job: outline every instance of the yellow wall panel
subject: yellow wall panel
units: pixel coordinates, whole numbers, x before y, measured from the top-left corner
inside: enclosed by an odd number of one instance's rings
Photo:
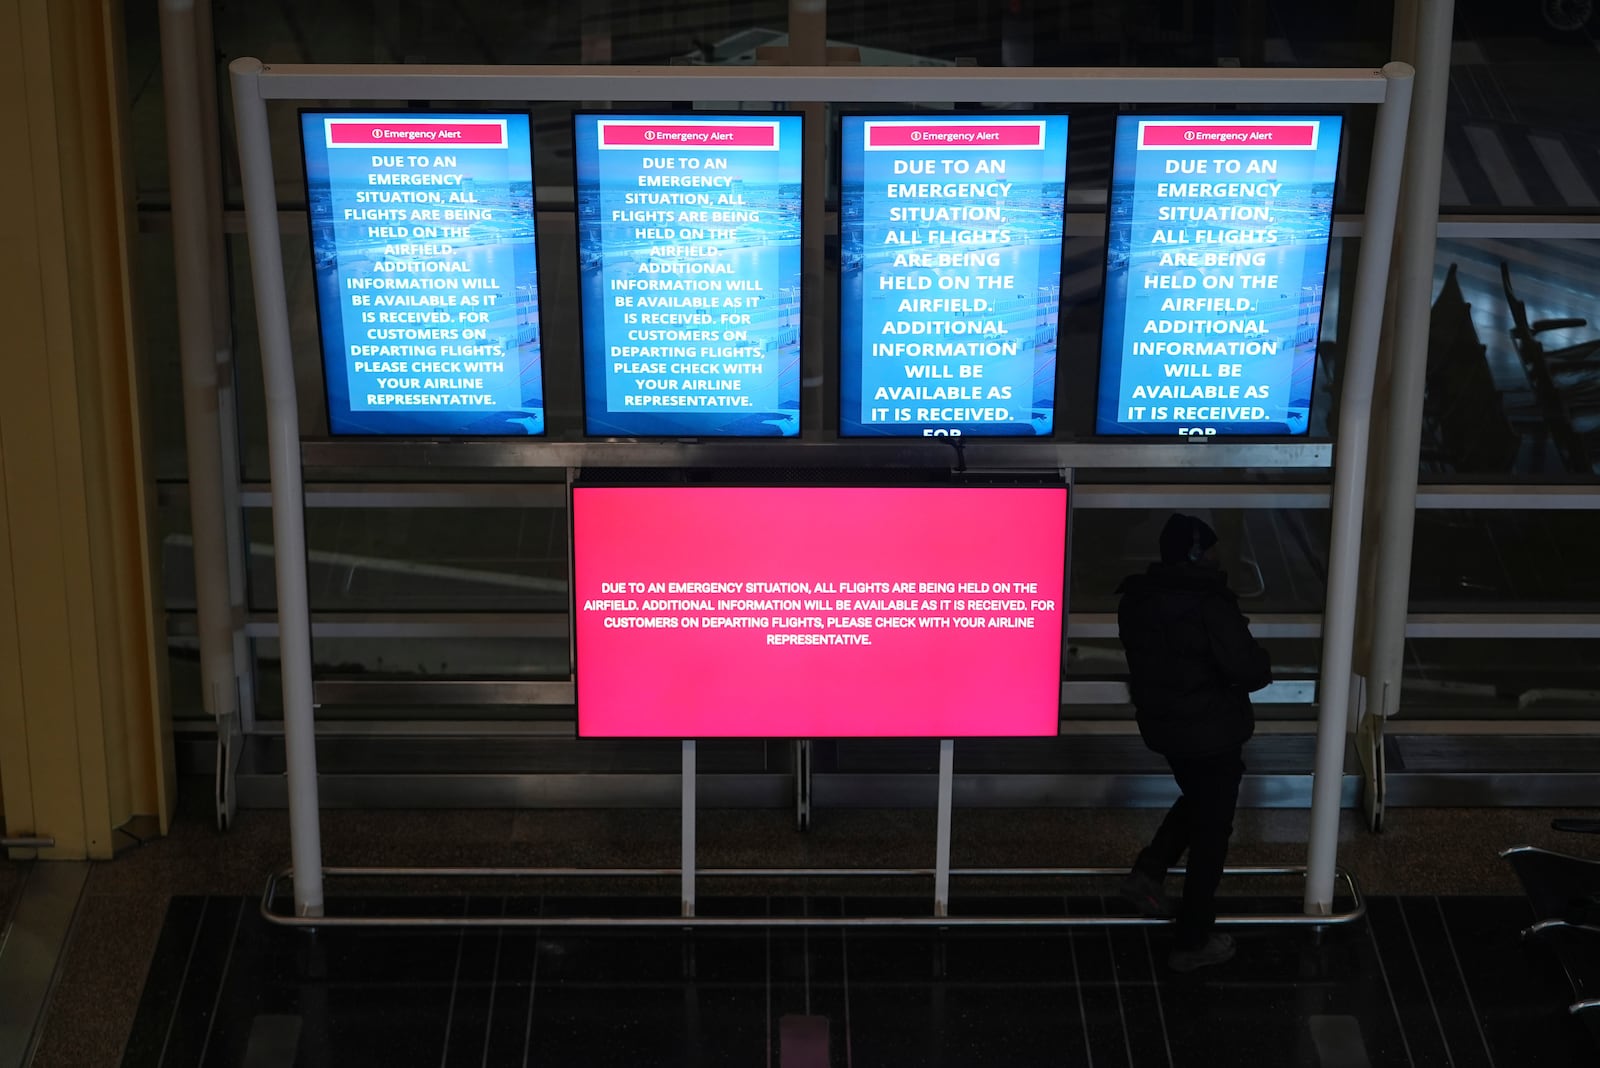
[[[109,857],[114,829],[136,813],[157,814],[165,825],[171,804],[170,729],[158,656],[160,631],[155,592],[143,415],[131,338],[127,188],[121,140],[125,108],[118,80],[121,24],[114,4],[0,0],[0,98],[9,101],[2,128],[22,155],[0,171],[0,196],[17,209],[0,222],[0,315],[12,332],[0,356],[0,485],[5,503],[7,584],[0,587],[0,699],[12,695],[0,717],[0,780],[8,794],[8,824],[56,838],[51,855]]]

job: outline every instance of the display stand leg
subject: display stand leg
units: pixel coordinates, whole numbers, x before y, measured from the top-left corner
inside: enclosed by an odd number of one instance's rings
[[[681,800],[682,837],[681,848],[681,916],[692,918],[695,914],[696,826],[696,742],[691,740],[682,741]]]
[[[953,794],[953,740],[946,739],[940,741],[940,756],[938,790],[936,859],[934,912],[937,917],[948,916],[951,826]]]
[[[796,826],[799,831],[809,830],[812,822],[812,805],[811,796],[813,743],[809,740],[799,740],[794,743],[793,761],[795,788]]]
[[[267,106],[261,91],[262,63],[243,57],[230,64],[262,369],[265,383],[276,585],[283,729],[295,906],[298,917],[322,917],[324,910],[311,639],[299,414]]]

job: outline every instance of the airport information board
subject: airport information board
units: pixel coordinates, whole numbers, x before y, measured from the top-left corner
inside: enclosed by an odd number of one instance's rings
[[[586,434],[597,436],[796,436],[799,431],[802,116],[796,114],[722,115],[695,112],[675,115],[578,114],[575,135]]]
[[[1059,729],[1068,487],[1056,485],[863,487],[839,486],[576,485],[572,491],[576,700],[579,737],[752,738],[1056,736]]]
[[[1308,431],[1341,130],[1339,117],[1248,117],[1214,116],[1118,117],[1109,211],[1106,285],[1096,429],[1105,435],[1300,435]]]
[[[847,436],[1050,435],[1054,420],[1068,119],[1063,115],[929,117],[847,116],[842,120],[840,433]]]
[[[533,188],[528,118],[525,114],[305,111],[300,116],[330,432],[334,434],[479,436],[545,433]]]

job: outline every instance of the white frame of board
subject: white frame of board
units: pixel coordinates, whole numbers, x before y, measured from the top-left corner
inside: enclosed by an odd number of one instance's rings
[[[1303,921],[1326,925],[1360,913],[1334,913],[1337,837],[1351,685],[1359,551],[1375,373],[1396,220],[1414,71],[1402,62],[1375,69],[924,68],[722,68],[714,67],[266,65],[243,57],[230,66],[266,398],[293,879],[293,916],[278,918],[295,923],[338,923],[324,911],[323,874],[368,874],[364,870],[324,869],[320,832],[300,433],[267,101],[451,100],[505,103],[592,100],[750,100],[865,103],[972,102],[1035,104],[1145,104],[1376,105],[1363,240],[1344,367],[1338,436],[1332,447],[1313,443],[1188,445],[1102,442],[968,446],[963,461],[971,467],[1269,467],[1333,465],[1332,519],[1310,838],[1306,865]],[[497,466],[748,466],[785,461],[795,451],[814,457],[896,460],[906,445],[818,442],[772,447],[531,441],[459,444]],[[933,916],[903,919],[948,924],[949,816],[953,792],[953,742],[941,741]],[[695,742],[685,739],[682,752],[683,858],[680,867],[682,922],[695,916]],[[1089,869],[1028,869],[1037,874],[1087,874]],[[270,916],[275,878],[262,905]]]

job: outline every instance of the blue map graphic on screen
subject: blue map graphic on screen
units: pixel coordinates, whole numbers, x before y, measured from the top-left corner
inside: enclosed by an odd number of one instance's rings
[[[303,112],[301,122],[330,431],[335,434],[489,436],[545,433],[529,119],[525,114],[406,112]]]
[[[796,436],[799,431],[801,288],[801,115],[690,112],[681,114],[578,114],[575,131],[586,434],[597,436]]]
[[[1308,432],[1342,124],[1338,117],[1119,116],[1109,210],[1106,286],[1096,430],[1106,435],[1300,435]]]
[[[1049,436],[1054,422],[1068,119],[1063,115],[900,116],[847,116],[842,120],[840,434],[850,436]]]

